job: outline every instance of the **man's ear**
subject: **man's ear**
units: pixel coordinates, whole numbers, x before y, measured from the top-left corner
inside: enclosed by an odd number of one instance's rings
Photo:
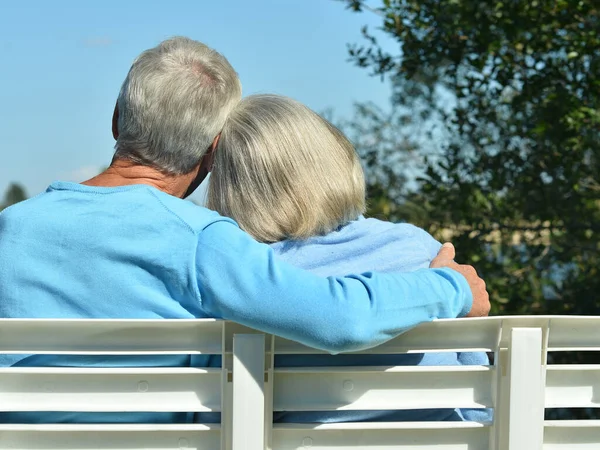
[[[118,106],[118,102],[116,102],[114,110],[112,120],[112,133],[115,140],[117,140],[119,135],[118,124],[119,113]]]

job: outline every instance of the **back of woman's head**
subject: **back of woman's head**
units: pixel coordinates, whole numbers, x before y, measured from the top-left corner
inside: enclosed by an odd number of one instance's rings
[[[314,235],[325,234],[358,217],[365,210],[365,190],[363,172],[354,147],[340,131],[306,106],[289,98],[273,95],[255,95],[243,99],[229,116],[220,138],[210,179],[207,206],[237,221],[241,228],[261,242],[274,242],[286,239],[304,239]]]

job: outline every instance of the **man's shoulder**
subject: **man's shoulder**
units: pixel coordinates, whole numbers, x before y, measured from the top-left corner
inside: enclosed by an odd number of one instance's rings
[[[22,216],[30,216],[31,213],[37,209],[39,204],[43,204],[49,193],[45,191],[33,197],[27,199],[6,207],[0,210],[0,218],[6,219],[9,218],[13,219]]]
[[[61,216],[71,217],[75,214],[85,213],[88,217],[93,216],[100,220],[102,215],[114,215],[115,211],[131,211],[137,222],[149,219],[159,222],[164,221],[165,217],[169,217],[196,235],[210,225],[219,222],[235,224],[231,219],[221,216],[216,212],[149,187],[141,186],[124,191],[122,195],[98,195],[78,192],[69,190],[50,189],[36,196],[7,208],[0,212],[0,220],[6,227],[8,224],[17,225],[23,221],[32,222],[61,220]]]
[[[190,201],[181,199],[154,189],[150,192],[160,205],[170,214],[189,227],[193,232],[198,233],[210,225],[217,222],[227,222],[232,224],[236,224],[232,219],[222,216],[216,212],[194,203]]]

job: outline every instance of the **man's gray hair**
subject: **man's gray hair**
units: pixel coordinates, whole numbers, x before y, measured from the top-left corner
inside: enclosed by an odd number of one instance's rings
[[[207,206],[237,221],[239,226],[259,241],[272,242],[288,239],[304,239],[314,235],[326,234],[358,217],[365,209],[365,182],[358,155],[349,140],[336,128],[309,108],[289,98],[273,95],[255,95],[243,99],[231,113],[223,129],[216,152],[207,195]]]
[[[197,165],[221,130],[229,113],[241,99],[241,85],[237,74],[225,57],[201,43],[184,37],[175,37],[162,42],[157,46],[142,53],[134,62],[122,86],[118,99],[118,138],[115,147],[115,159],[124,159],[154,167],[166,173],[177,175],[188,173]]]

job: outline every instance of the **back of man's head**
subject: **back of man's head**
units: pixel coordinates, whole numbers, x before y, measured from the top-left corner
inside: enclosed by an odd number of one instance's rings
[[[241,85],[237,74],[229,63],[222,55],[199,42],[183,37],[176,37],[162,42],[156,47],[145,51],[135,60],[122,86],[118,99],[118,134],[115,157],[154,167],[166,173],[177,175],[188,173],[196,166],[222,128],[229,113],[241,99]]]

